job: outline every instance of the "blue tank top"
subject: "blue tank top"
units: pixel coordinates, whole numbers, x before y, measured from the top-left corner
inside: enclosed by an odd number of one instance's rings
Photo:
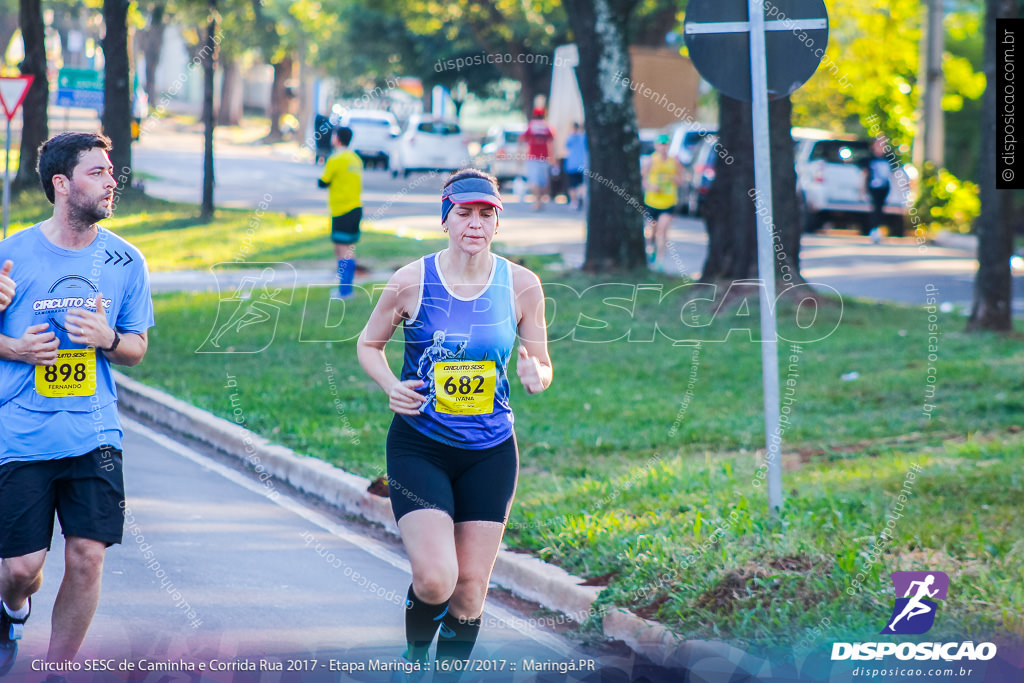
[[[513,434],[513,416],[509,403],[509,385],[507,370],[517,332],[515,301],[511,266],[506,259],[494,255],[491,276],[483,291],[471,298],[460,297],[451,292],[440,271],[436,252],[421,259],[420,301],[412,317],[404,323],[405,349],[401,380],[420,379],[425,385],[418,390],[428,398],[418,416],[402,416],[413,428],[438,441],[458,448],[481,449],[500,444]]]

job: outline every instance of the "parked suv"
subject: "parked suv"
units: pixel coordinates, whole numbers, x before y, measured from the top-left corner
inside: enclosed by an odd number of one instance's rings
[[[689,157],[689,161],[684,164],[684,181],[679,190],[679,196],[678,207],[680,212],[695,217],[703,216],[704,204],[712,182],[715,176],[715,166],[720,154],[720,148],[718,136],[714,133],[706,133],[699,138],[699,142]]]
[[[520,138],[526,129],[525,124],[512,124],[510,125],[498,125],[491,127],[481,147],[480,153],[473,160],[474,166],[486,170],[497,178],[501,182],[510,181],[525,175],[523,154],[519,151]]]
[[[869,140],[812,129],[793,128],[792,135],[794,140],[798,198],[805,232],[816,232],[827,222],[839,223],[854,222],[864,235],[873,227],[870,223],[871,205],[865,193],[862,162],[869,154]],[[911,166],[901,166],[893,170],[890,191],[884,207],[885,220],[890,235],[902,236],[908,210],[913,202],[912,181],[916,180],[916,170]]]
[[[351,109],[341,116],[339,124],[350,128],[353,132],[353,137],[349,147],[352,151],[356,152],[368,167],[382,167],[385,171],[389,168],[391,156],[396,139],[400,133],[400,129],[393,114],[387,111]]]
[[[397,141],[391,167],[393,177],[397,177],[400,173],[406,178],[413,172],[438,171],[454,171],[469,164],[469,153],[467,143],[457,122],[448,120],[437,119],[428,114],[414,114],[410,118],[406,128]]]

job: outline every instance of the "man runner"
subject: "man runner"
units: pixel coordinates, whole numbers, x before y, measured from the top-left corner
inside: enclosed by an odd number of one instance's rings
[[[0,676],[12,668],[22,631],[31,610],[30,596],[41,588],[43,564],[50,546],[56,512],[65,538],[65,574],[54,604],[47,662],[69,662],[77,655],[97,607],[106,548],[122,539],[124,498],[120,425],[110,364],[135,365],[142,360],[148,345],[147,331],[154,323],[146,260],[134,246],[96,223],[112,215],[115,186],[108,138],[97,134],[63,133],[41,145],[38,170],[46,196],[54,206],[53,217],[0,241],[0,580]]]

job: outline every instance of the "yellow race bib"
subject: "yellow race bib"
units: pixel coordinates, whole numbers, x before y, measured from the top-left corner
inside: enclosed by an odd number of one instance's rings
[[[455,362],[439,362],[434,364],[434,375],[436,399],[435,410],[439,413],[459,415],[477,415],[493,413],[496,381],[496,367],[494,361],[457,361]]]
[[[91,348],[58,351],[57,363],[46,366],[35,366],[35,389],[41,396],[52,397],[79,397],[95,395],[96,389],[96,350]]]

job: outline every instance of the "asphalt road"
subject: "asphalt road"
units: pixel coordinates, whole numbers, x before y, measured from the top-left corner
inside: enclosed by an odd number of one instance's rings
[[[396,662],[404,643],[402,603],[409,583],[408,565],[397,547],[315,509],[284,491],[273,479],[262,482],[129,419],[125,442],[125,475],[128,494],[124,543],[108,551],[100,606],[77,663],[80,669],[67,674],[71,683],[129,680],[164,681],[388,681],[390,672],[371,670]],[[637,678],[631,661],[607,652],[585,652],[568,640],[541,628],[535,620],[489,599],[475,657],[481,669],[465,680],[546,681],[599,680],[590,668],[623,681]],[[48,674],[40,669],[49,636],[49,614],[63,572],[61,536],[57,534],[47,564],[43,588],[34,598],[34,617],[29,620],[17,664],[4,683],[42,682]],[[578,674],[537,676],[530,667],[583,669]],[[673,680],[653,675],[647,666],[647,680]],[[502,669],[499,676],[482,668]]]
[[[977,263],[972,245],[917,245],[913,238],[888,239],[879,245],[849,231],[803,236],[801,253],[802,275],[813,284],[838,291],[843,297],[856,297],[924,305],[928,296],[969,311]],[[216,144],[216,200],[219,205],[254,209],[262,200],[269,209],[293,213],[317,213],[326,216],[326,194],[315,185],[321,169],[310,162],[311,155],[294,145],[268,145],[227,139],[227,132]],[[407,178],[394,178],[383,170],[367,170],[364,182],[364,218],[398,234],[440,236],[437,195],[443,176],[417,173]],[[152,127],[134,149],[135,167],[149,175],[145,189],[154,195],[176,200],[198,202],[201,192],[201,137],[197,132],[178,130],[169,123]],[[570,267],[582,264],[586,229],[584,215],[560,203],[547,204],[544,211],[536,213],[508,192],[497,239],[507,251],[561,252]],[[669,269],[678,274],[699,276],[707,250],[703,221],[676,216],[670,235]],[[1024,315],[1024,277],[1015,278],[1014,311]],[[333,281],[333,273],[312,274],[299,282]],[[213,278],[200,274],[186,277],[190,287],[196,278],[213,288]]]

